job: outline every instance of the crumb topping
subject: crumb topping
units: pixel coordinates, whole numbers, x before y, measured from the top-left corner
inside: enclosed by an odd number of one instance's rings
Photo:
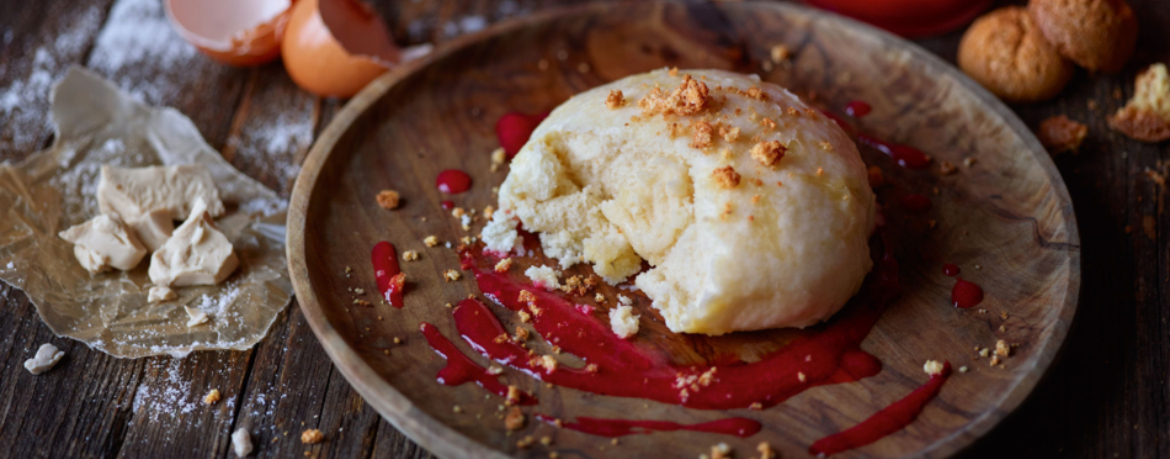
[[[388,210],[395,209],[399,206],[400,200],[400,196],[398,192],[391,190],[383,190],[376,195],[376,200],[379,206]]]
[[[997,356],[1008,357],[1011,353],[1011,349],[1006,342],[1006,341],[1001,339],[996,342],[996,346],[995,353]]]
[[[720,124],[718,128],[718,135],[723,138],[726,142],[730,143],[734,143],[738,138],[740,134],[740,129],[737,127],[731,127],[724,125]]]
[[[740,183],[741,179],[741,175],[731,166],[724,166],[715,169],[711,175],[718,185],[723,188],[730,189],[737,187]],[[754,155],[754,148],[753,150],[753,157]]]
[[[698,114],[708,107],[710,100],[709,89],[705,83],[695,80],[689,75],[684,75],[681,84],[669,93],[665,93],[659,88],[654,88],[637,103],[645,115],[653,115],[660,114],[667,115],[674,114],[686,116]]]
[[[752,147],[751,152],[751,157],[763,165],[768,166],[774,166],[782,159],[788,149],[778,141],[773,139],[773,141],[761,142]]]
[[[705,120],[699,120],[692,125],[692,141],[689,145],[693,148],[702,149],[710,147],[712,143],[714,130],[711,124]]]
[[[413,250],[408,250],[403,253],[403,259],[406,261],[414,261],[419,259],[420,257],[418,252]]]
[[[497,263],[494,267],[494,271],[498,273],[504,273],[508,271],[513,264],[513,260],[510,258],[504,258]]]
[[[519,407],[513,406],[504,418],[505,428],[510,431],[518,430],[524,426],[525,422],[525,417]],[[509,386],[510,391],[513,386]]]
[[[611,90],[609,93],[605,102],[606,106],[611,109],[616,109],[621,107],[625,105],[625,101],[624,96],[621,90]]]
[[[209,405],[213,404],[217,402],[221,399],[221,395],[219,389],[213,389],[207,393],[203,400],[205,404]]]
[[[316,429],[309,429],[302,432],[301,439],[302,443],[307,444],[315,444],[319,443],[324,440],[324,436],[320,430]]]
[[[424,244],[428,247],[433,247],[438,246],[439,242],[436,236],[432,235],[428,236],[423,240]]]
[[[457,281],[461,279],[461,275],[457,270],[449,269],[444,272],[444,278],[446,282]]]

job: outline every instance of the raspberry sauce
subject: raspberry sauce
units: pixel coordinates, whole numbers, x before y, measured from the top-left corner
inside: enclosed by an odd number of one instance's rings
[[[757,421],[741,417],[729,418],[695,424],[681,424],[668,421],[645,420],[608,419],[585,417],[580,417],[574,422],[562,422],[561,427],[594,435],[612,438],[635,434],[648,434],[653,432],[682,430],[730,435],[746,438],[758,433],[763,426]],[[556,419],[542,414],[536,414],[536,419],[555,425]]]
[[[434,325],[425,322],[420,325],[420,329],[434,351],[447,360],[447,364],[438,374],[437,379],[439,383],[450,386],[457,386],[472,381],[486,390],[502,397],[507,397],[508,387],[498,381],[498,377],[490,374],[481,366],[477,364],[455,347]],[[519,399],[515,403],[521,405],[536,405],[537,398],[520,391]]]
[[[853,100],[848,103],[845,109],[845,113],[849,116],[856,118],[860,118],[870,113],[871,111],[871,106],[866,102],[859,100]]]
[[[471,186],[471,177],[466,173],[460,170],[454,169],[449,169],[441,172],[436,179],[436,185],[440,192],[451,194],[458,194],[467,191]]]
[[[441,208],[444,210],[451,210],[455,207],[455,203],[454,202],[449,200],[446,200],[441,202]]]
[[[511,112],[502,116],[496,124],[496,132],[500,146],[505,150],[506,155],[509,159],[515,156],[518,152],[529,139],[532,133],[540,123],[548,116],[548,112],[532,115],[516,112]]]
[[[950,277],[956,277],[960,272],[960,268],[956,265],[948,263],[943,265],[943,270],[944,274]]]
[[[918,170],[927,168],[931,160],[929,156],[917,149],[906,145],[896,144],[881,140],[867,134],[858,134],[857,139],[858,143],[866,145],[878,150],[891,157],[898,164],[905,168]]]
[[[927,382],[902,399],[881,410],[855,426],[839,433],[820,439],[809,448],[809,453],[813,455],[830,455],[867,445],[904,428],[914,421],[928,403],[937,396],[942,386],[951,374],[951,366],[948,360],[944,365],[942,373],[931,376]]]
[[[371,255],[377,288],[388,303],[397,308],[402,308],[404,304],[403,299],[403,293],[405,278],[405,274],[401,273],[395,249],[390,243],[384,241],[376,244]]]
[[[978,305],[983,301],[984,295],[982,288],[976,284],[965,280],[961,278],[957,278],[956,283],[953,288],[951,297],[953,306],[960,308],[969,308]]]

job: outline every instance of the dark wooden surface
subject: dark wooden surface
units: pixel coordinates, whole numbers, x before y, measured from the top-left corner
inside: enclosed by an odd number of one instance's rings
[[[21,292],[0,283],[0,450],[12,457],[224,457],[230,453],[230,431],[249,425],[261,457],[429,457],[371,410],[334,369],[294,304],[276,323],[265,340],[248,352],[200,352],[186,358],[115,359],[70,340],[53,337]],[[1170,59],[1170,9],[1160,0],[1131,0],[1142,26],[1139,51],[1120,76],[1091,76],[1081,71],[1057,101],[1014,108],[1030,127],[1049,115],[1063,113],[1090,126],[1090,138],[1079,154],[1056,159],[1075,203],[1083,246],[1081,306],[1064,354],[1027,403],[969,451],[968,456],[1170,457],[1170,278],[1170,217],[1163,216],[1164,189],[1146,176],[1146,169],[1161,169],[1167,144],[1149,145],[1127,139],[1107,129],[1105,117],[1130,95],[1133,75],[1150,62]],[[320,100],[297,90],[276,63],[252,70],[223,67],[195,53],[168,30],[157,0],[46,0],[35,2],[0,2],[0,160],[17,161],[51,141],[47,107],[48,86],[72,63],[88,66],[151,103],[175,107],[192,118],[210,144],[242,170],[287,195],[305,150],[341,104],[334,100]],[[440,42],[481,25],[563,4],[569,0],[423,0],[379,3],[400,43]],[[54,342],[68,354],[53,372],[34,378],[20,366],[42,342]],[[953,62],[960,33],[919,41],[921,45]],[[299,443],[299,431],[309,427],[322,429],[328,441],[310,448]],[[209,408],[198,401],[212,387],[223,392],[224,401]]]

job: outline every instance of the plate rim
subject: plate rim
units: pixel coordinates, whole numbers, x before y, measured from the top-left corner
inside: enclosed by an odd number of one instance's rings
[[[286,251],[293,287],[300,307],[314,334],[334,364],[353,388],[385,419],[406,436],[437,456],[444,458],[460,457],[502,459],[510,456],[473,440],[414,406],[410,399],[388,383],[350,347],[326,318],[309,280],[304,241],[308,203],[324,165],[338,141],[364,112],[400,81],[444,58],[489,37],[505,34],[528,25],[582,13],[621,7],[634,2],[593,3],[553,9],[496,23],[478,32],[460,37],[438,46],[430,54],[392,69],[372,82],[343,106],[317,138],[303,162],[291,195],[287,221]],[[830,12],[792,3],[748,1],[737,3],[735,7],[779,10],[781,14],[803,14],[815,21],[838,21],[850,28],[896,45],[927,66],[935,67],[971,92],[1023,140],[1027,149],[1046,175],[1058,202],[1061,217],[1067,224],[1068,281],[1063,302],[1050,337],[1042,346],[1028,371],[1002,396],[997,404],[969,422],[965,427],[940,438],[916,452],[920,457],[946,457],[968,448],[1016,410],[1046,376],[1065,346],[1079,303],[1081,288],[1081,244],[1075,212],[1067,187],[1053,161],[1031,131],[1009,107],[948,62],[912,42],[877,27]],[[682,3],[669,0],[653,0],[658,5]]]

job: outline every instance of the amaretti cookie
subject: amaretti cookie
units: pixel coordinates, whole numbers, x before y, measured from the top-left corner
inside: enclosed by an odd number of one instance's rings
[[[962,70],[990,91],[1007,102],[1035,102],[1053,97],[1061,91],[1072,76],[1074,66],[1059,54],[1054,46],[1047,41],[1022,7],[1005,7],[994,11],[976,20],[966,32],[961,40],[958,52],[958,63]]]
[[[672,331],[711,334],[780,327],[806,327],[828,319],[857,292],[872,265],[867,242],[874,227],[876,205],[864,164],[853,141],[830,119],[783,88],[748,76],[717,70],[674,71],[661,70],[630,77],[581,93],[561,105],[537,128],[511,164],[511,172],[499,190],[500,208],[482,235],[490,250],[505,252],[514,249],[517,222],[539,235],[544,251],[566,267],[583,261],[612,284],[636,275],[635,284],[651,299]],[[652,267],[642,272],[643,259]]]
[[[1124,0],[1031,0],[1027,8],[1030,16],[1046,38],[1063,55],[1090,71],[1118,72],[1133,53],[1138,35],[1138,23],[1131,8]]]

